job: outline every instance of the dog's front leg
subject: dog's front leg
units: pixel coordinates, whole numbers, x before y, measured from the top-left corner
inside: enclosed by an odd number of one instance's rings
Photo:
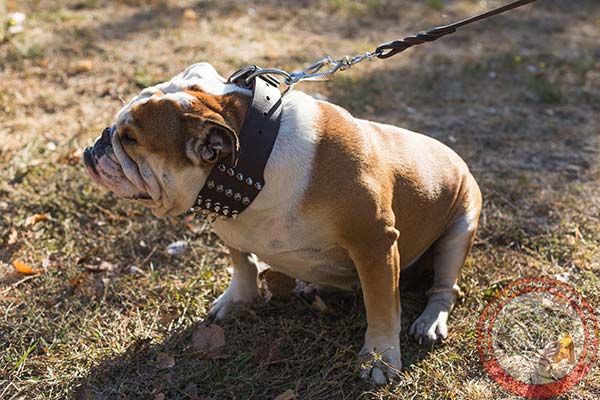
[[[400,324],[400,317],[401,313],[399,291],[400,257],[397,243],[398,231],[392,227],[386,227],[384,232],[372,237],[368,243],[363,242],[353,247],[350,252],[357,269],[362,289],[366,311],[368,326],[366,331],[364,345],[359,354],[359,361],[361,365],[361,377],[379,385],[384,384],[401,369],[401,356],[399,344]]]
[[[259,296],[259,292],[257,282],[257,259],[254,254],[241,252],[229,246],[230,255],[233,262],[233,276],[227,289],[213,303],[209,312],[210,316],[218,320],[223,318],[232,308],[237,303],[249,303],[255,301]]]

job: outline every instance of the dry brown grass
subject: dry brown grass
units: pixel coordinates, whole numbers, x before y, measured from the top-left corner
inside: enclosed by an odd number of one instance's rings
[[[578,1],[576,5],[558,0],[546,0],[391,59],[364,64],[326,84],[303,84],[299,89],[324,96],[363,117],[400,125],[432,135],[455,148],[470,164],[486,198],[478,238],[460,282],[467,295],[452,314],[450,338],[441,347],[420,350],[405,331],[425,304],[422,290],[404,290],[402,344],[405,373],[397,386],[373,389],[355,377],[355,355],[360,347],[366,320],[360,296],[326,299],[336,315],[323,316],[294,296],[251,307],[224,322],[227,345],[220,359],[205,359],[189,351],[194,324],[205,316],[209,303],[227,286],[227,255],[220,240],[202,223],[181,218],[155,219],[143,209],[97,190],[85,174],[75,152],[99,133],[120,106],[141,87],[176,74],[194,61],[209,61],[225,75],[246,64],[296,69],[326,54],[339,55],[370,50],[374,44],[483,10],[483,4],[468,0],[415,2],[382,0],[363,2],[344,0],[278,2],[94,0],[8,2],[9,7],[29,14],[25,33],[0,46],[0,380],[0,399],[116,398],[166,399],[201,398],[270,399],[291,388],[303,399],[391,398],[396,399],[514,399],[486,375],[478,358],[475,338],[478,318],[488,299],[501,287],[520,276],[550,276],[567,271],[570,281],[598,312],[600,301],[600,68],[597,32],[600,27],[600,7],[595,0]],[[600,397],[600,371],[596,366],[581,384],[561,399],[592,399]],[[22,283],[9,265],[16,258],[46,272]],[[164,248],[174,240],[190,240],[188,254],[177,258],[166,255]],[[83,274],[84,266],[103,260],[116,265],[116,271]],[[157,351],[175,354],[175,366],[161,370],[156,361]],[[186,22],[181,17],[186,6],[195,9],[200,19]],[[29,226],[26,217],[46,213],[50,219]],[[91,60],[91,71],[76,73],[80,60]],[[147,274],[128,274],[133,264]]]

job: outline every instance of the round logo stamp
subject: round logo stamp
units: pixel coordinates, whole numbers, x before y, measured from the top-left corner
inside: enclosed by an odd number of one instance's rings
[[[478,349],[480,358],[487,373],[499,384],[507,390],[517,395],[528,398],[547,398],[559,395],[571,389],[585,377],[594,364],[598,353],[599,341],[599,333],[598,322],[593,310],[576,290],[568,284],[548,278],[527,278],[515,281],[500,291],[488,304],[481,315],[478,328]]]

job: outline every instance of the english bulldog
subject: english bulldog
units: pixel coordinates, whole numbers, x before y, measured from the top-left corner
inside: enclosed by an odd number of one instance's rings
[[[402,128],[356,118],[340,107],[293,89],[283,97],[279,133],[264,171],[265,185],[256,198],[236,220],[214,220],[211,226],[228,247],[233,264],[233,275],[228,288],[212,304],[210,315],[217,319],[223,318],[235,304],[254,302],[259,296],[257,281],[257,263],[260,258],[274,270],[313,284],[345,290],[362,289],[368,324],[359,357],[361,377],[383,385],[402,368],[399,338],[401,330],[399,284],[401,271],[414,263],[427,249],[432,251],[434,276],[426,307],[408,331],[420,343],[429,344],[448,337],[447,320],[459,292],[458,277],[473,242],[482,205],[480,189],[464,161],[448,147],[434,139]],[[149,207],[156,217],[182,214],[192,207],[213,166],[236,150],[238,136],[253,94],[247,89],[225,81],[209,63],[195,64],[169,81],[144,89],[117,113],[114,125],[84,151],[84,163],[91,178],[117,195],[137,201]]]

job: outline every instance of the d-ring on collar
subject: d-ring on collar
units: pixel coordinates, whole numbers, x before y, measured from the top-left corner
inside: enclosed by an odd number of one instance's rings
[[[213,168],[204,185],[197,197],[195,205],[191,210],[195,212],[200,211],[203,217],[208,218],[214,221],[218,217],[225,219],[231,218],[236,219],[252,202],[267,183],[264,179],[264,170],[278,134],[281,119],[282,105],[281,93],[279,89],[279,81],[266,74],[257,75],[246,83],[247,77],[259,69],[258,66],[234,73],[230,81],[253,91],[253,97],[238,138],[239,147],[237,164],[233,164],[232,158],[220,160]]]

